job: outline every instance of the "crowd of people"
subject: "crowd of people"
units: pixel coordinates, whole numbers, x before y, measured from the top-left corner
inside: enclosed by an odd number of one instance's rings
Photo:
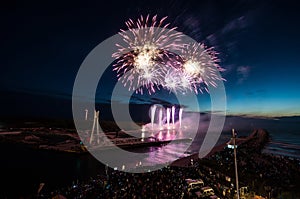
[[[85,182],[75,183],[70,186],[53,191],[48,193],[41,191],[39,198],[54,198],[58,195],[68,198],[117,198],[126,198],[130,199],[137,198],[153,198],[151,199],[166,198],[174,199],[183,198],[188,198],[188,194],[184,193],[187,189],[187,184],[185,181],[186,178],[199,178],[199,170],[195,167],[188,168],[184,167],[164,167],[164,168],[151,172],[145,171],[145,173],[136,173],[124,172],[111,169],[108,169],[107,175],[100,175]]]

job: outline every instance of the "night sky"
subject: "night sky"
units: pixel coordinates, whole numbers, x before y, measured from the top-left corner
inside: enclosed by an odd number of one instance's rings
[[[219,1],[209,0],[204,1],[196,0],[176,0],[163,2],[157,1],[112,1],[99,1],[18,1],[1,3],[1,34],[0,116],[44,116],[59,117],[71,114],[71,100],[73,85],[78,69],[85,58],[93,48],[109,37],[117,34],[120,28],[126,28],[124,21],[130,18],[136,19],[141,15],[156,14],[160,17],[168,16],[168,21],[173,26],[177,26],[178,30],[209,47],[213,46],[219,54],[220,64],[226,71],[221,73],[226,80],[225,85],[227,97],[227,115],[273,116],[300,116],[300,38],[300,16],[297,1],[252,1],[242,0],[238,1],[230,0]],[[151,96],[140,96],[132,99],[133,104],[150,104],[155,102],[174,103],[174,98],[165,91]],[[109,93],[116,79],[112,71],[108,71],[100,85],[105,90],[97,95],[97,102],[102,103],[109,103]],[[209,94],[198,96],[204,110],[209,110]]]

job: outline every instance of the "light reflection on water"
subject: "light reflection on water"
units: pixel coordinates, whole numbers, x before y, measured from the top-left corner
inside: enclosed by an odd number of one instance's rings
[[[178,158],[185,157],[191,154],[185,153],[184,149],[188,149],[192,142],[191,138],[193,134],[188,131],[184,132],[180,130],[168,129],[170,130],[166,130],[155,132],[156,133],[150,132],[145,132],[145,137],[150,136],[155,136],[158,140],[163,141],[172,140],[176,140],[176,142],[167,143],[162,145],[157,146],[143,147],[134,148],[130,149],[125,149],[131,152],[138,153],[143,153],[145,154],[142,159],[136,160],[135,158],[121,157],[120,156],[118,168],[122,168],[124,164],[125,168],[134,168],[137,166],[151,166],[164,164],[168,164],[178,159]],[[137,132],[138,135],[141,132]],[[133,159],[137,162],[132,161]]]
[[[181,157],[185,157],[198,152],[206,133],[204,132],[199,132],[193,142],[184,141],[175,143],[171,143],[166,145],[160,146],[145,147],[141,148],[136,148],[130,151],[141,153],[146,153],[148,154],[144,159],[140,160],[143,166],[152,166],[158,164],[166,164],[171,162]],[[300,158],[300,146],[295,144],[291,144],[278,142],[271,142],[264,148],[263,152],[292,157]],[[175,139],[175,138],[180,139],[188,138],[189,136],[187,132],[182,133],[182,130],[180,133],[173,130],[169,130],[171,131],[160,132],[156,134],[156,137],[160,139],[160,140]],[[216,146],[225,143],[229,141],[231,137],[231,132],[223,132],[222,133],[216,145]],[[126,164],[130,167],[134,167],[136,164],[129,161],[124,160],[124,164]],[[190,144],[190,146],[184,154],[180,149],[187,148]],[[239,136],[245,136],[250,134],[241,132]]]

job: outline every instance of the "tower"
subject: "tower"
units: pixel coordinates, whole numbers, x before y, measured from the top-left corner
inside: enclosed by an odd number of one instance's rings
[[[98,122],[99,116],[99,111],[94,110],[94,118],[92,130],[90,140],[90,144],[92,143],[94,134],[95,127],[96,125],[96,129],[97,133],[96,131],[97,136],[99,136],[99,120]]]

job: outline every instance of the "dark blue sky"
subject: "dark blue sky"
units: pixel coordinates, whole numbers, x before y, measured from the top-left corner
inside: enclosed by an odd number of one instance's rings
[[[214,46],[221,60],[220,65],[227,70],[221,74],[226,80],[225,85],[228,103],[227,108],[228,114],[235,115],[274,116],[281,116],[300,115],[300,60],[299,56],[300,48],[300,20],[299,7],[296,1],[248,1],[244,0],[236,1],[231,0],[217,1],[210,0],[202,1],[198,0],[184,1],[173,0],[168,2],[152,1],[108,1],[104,3],[100,1],[19,1],[4,3],[1,7],[1,58],[0,91],[2,96],[0,100],[1,115],[22,113],[22,115],[41,114],[45,110],[56,110],[57,115],[71,111],[70,103],[73,85],[78,69],[85,58],[92,49],[104,40],[118,32],[120,28],[125,28],[124,22],[129,18],[136,18],[143,14],[157,14],[161,17],[169,16],[168,21],[180,31],[200,42],[204,43],[208,46]],[[154,102],[153,98],[158,98],[162,101],[176,102],[166,93],[160,93],[154,96],[145,96],[146,103]],[[205,110],[209,110],[209,98],[208,93],[198,97]],[[108,94],[113,81],[109,81],[114,74],[108,72],[103,85]],[[99,95],[96,100],[103,102],[109,100],[109,95]],[[132,102],[142,103],[140,98]]]

